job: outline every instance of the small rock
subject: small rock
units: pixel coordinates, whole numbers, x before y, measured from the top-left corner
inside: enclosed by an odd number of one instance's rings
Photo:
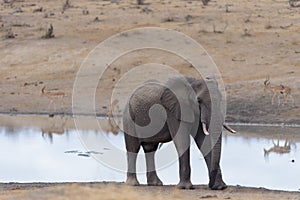
[[[187,15],[186,17],[185,15],[185,20],[188,21],[189,21],[194,18],[193,17],[192,15]]]
[[[39,12],[43,12],[43,7],[40,7],[35,9],[34,8],[33,13]]]
[[[147,7],[143,8],[141,12],[145,13],[149,14],[147,13],[153,12],[152,9],[151,9]]]
[[[93,21],[96,22],[100,22],[99,18],[97,17],[95,17]]]
[[[199,197],[202,199],[211,198],[217,198],[217,195],[207,195]]]
[[[174,22],[174,18],[172,17],[166,17],[168,18],[164,19],[164,22]]]
[[[23,11],[20,7],[16,9],[10,14],[18,13],[22,13]]]

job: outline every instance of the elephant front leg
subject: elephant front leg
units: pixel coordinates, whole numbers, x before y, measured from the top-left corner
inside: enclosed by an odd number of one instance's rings
[[[195,141],[198,147],[201,151],[205,159],[206,164],[209,172],[209,188],[213,190],[222,190],[226,188],[227,188],[227,186],[224,182],[222,176],[221,169],[219,163],[220,163],[221,147],[221,135],[218,139],[217,142],[214,147],[212,147],[211,140],[211,136],[206,136],[200,131],[195,138]]]
[[[181,189],[194,189],[194,187],[191,182],[190,178],[191,174],[190,163],[190,149],[188,148],[179,158],[179,169],[180,181],[178,185],[178,188]]]
[[[138,186],[139,184],[138,179],[137,181],[136,170],[136,165],[137,153],[129,152],[127,152],[127,163],[128,161],[127,177],[126,184],[134,186]]]
[[[139,185],[136,174],[136,163],[137,157],[140,147],[140,145],[138,139],[129,135],[125,134],[125,141],[127,153],[127,177],[126,184],[135,186]]]
[[[222,190],[227,188],[227,186],[223,180],[220,166],[221,150],[222,136],[221,134],[218,138],[216,143],[214,147],[213,147],[209,156],[210,156],[210,160],[211,166],[210,173],[209,178],[210,176],[209,188],[213,189],[214,190]]]
[[[220,164],[215,161],[219,159],[214,158],[213,151],[212,149],[212,152],[211,152],[205,156],[205,160],[208,167],[209,175],[209,183],[208,185],[210,189],[215,190],[222,190],[227,188],[227,186],[223,180],[222,175],[221,169],[219,165]]]
[[[170,118],[168,120],[168,124],[173,141],[178,154],[179,160],[179,171],[180,181],[178,185],[178,188],[183,189],[192,189],[194,188],[191,182],[190,178],[191,174],[190,161],[190,136],[189,134],[190,128],[189,124],[181,123],[178,120]]]

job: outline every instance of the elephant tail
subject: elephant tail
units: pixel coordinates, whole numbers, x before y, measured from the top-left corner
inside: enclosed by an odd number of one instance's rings
[[[125,107],[123,114],[123,128],[124,134],[127,134],[133,136],[135,135],[135,117],[133,113],[132,114],[132,109],[130,103],[128,102]]]

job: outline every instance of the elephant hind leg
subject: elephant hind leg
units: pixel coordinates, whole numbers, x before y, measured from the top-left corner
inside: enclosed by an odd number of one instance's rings
[[[158,147],[158,144],[150,144],[146,143],[148,144],[142,144],[142,146],[144,150],[146,159],[147,175],[147,184],[153,186],[162,186],[163,184],[162,182],[157,175],[155,167],[155,153]]]
[[[125,141],[127,152],[127,177],[126,184],[130,185],[135,186],[139,185],[136,174],[136,163],[137,157],[140,147],[140,145],[138,139],[133,137],[126,134],[125,135]]]
[[[187,124],[182,122],[180,125],[180,123],[177,119],[170,117],[167,122],[168,124],[169,129],[178,154],[179,160],[179,171],[180,181],[178,185],[176,186],[180,189],[194,189],[194,187],[191,182],[190,178],[191,174],[190,161],[190,133],[191,127]]]

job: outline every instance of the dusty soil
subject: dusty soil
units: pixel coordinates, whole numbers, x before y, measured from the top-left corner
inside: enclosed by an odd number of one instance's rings
[[[236,186],[237,187],[230,187],[223,191],[214,191],[210,190],[205,186],[196,186],[195,190],[178,190],[175,186],[153,187],[146,186],[132,187],[127,186],[121,183],[78,183],[74,184],[66,183],[59,184],[55,183],[51,184],[35,183],[37,184],[0,184],[0,198],[4,200],[13,199],[45,199],[49,200],[56,199],[84,199],[108,199],[112,200],[117,199],[143,199],[147,200],[156,199],[210,199],[219,199],[269,199],[300,199],[299,192],[287,192],[267,190],[263,188],[248,188]]]
[[[88,54],[98,43],[119,32],[139,27],[159,27],[175,29],[193,38],[205,48],[216,63],[222,75],[226,87],[228,110],[227,121],[236,122],[270,122],[299,123],[300,115],[299,102],[300,72],[299,68],[300,62],[300,9],[290,7],[287,1],[274,1],[264,0],[257,2],[242,0],[229,3],[224,0],[210,2],[208,6],[203,6],[201,1],[194,1],[176,0],[172,1],[160,0],[149,0],[143,5],[137,6],[135,1],[91,1],[71,0],[64,10],[63,1],[23,1],[17,0],[12,3],[1,2],[0,33],[1,42],[0,61],[1,72],[0,77],[1,89],[0,112],[13,114],[20,113],[59,113],[72,114],[72,89],[76,75],[81,63]],[[145,56],[145,52],[139,52],[136,56],[114,63],[121,74],[134,63],[145,63],[155,60],[178,68],[182,74],[193,74],[191,70],[178,60],[164,56]],[[270,76],[271,84],[291,86],[295,104],[290,101],[281,106],[271,105],[272,91],[264,91],[263,82],[266,76]],[[97,91],[98,103],[96,107],[97,114],[106,114],[109,103],[113,82],[121,76],[108,72],[106,78]],[[58,101],[56,110],[48,106],[50,100],[46,97],[41,95],[41,90],[44,85],[48,90],[56,89],[67,94],[65,105]],[[54,29],[53,33],[55,37],[48,39],[42,39],[51,23]]]

